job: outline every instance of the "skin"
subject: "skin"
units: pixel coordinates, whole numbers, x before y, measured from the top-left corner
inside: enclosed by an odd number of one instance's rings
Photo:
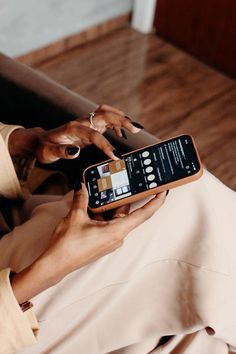
[[[113,107],[106,105],[102,105],[96,110],[96,114],[92,121],[97,128],[97,131],[90,128],[90,123],[88,117],[77,120],[71,121],[66,124],[51,130],[45,131],[41,128],[24,129],[20,129],[13,131],[9,138],[9,151],[11,156],[24,155],[31,155],[37,158],[38,161],[45,164],[54,162],[61,158],[68,159],[72,159],[77,157],[79,153],[71,156],[67,153],[67,148],[71,146],[78,146],[82,149],[87,146],[93,144],[103,151],[110,158],[114,160],[119,160],[113,153],[114,148],[106,138],[102,135],[108,128],[114,130],[117,136],[122,137],[120,129],[125,128],[135,134],[141,130],[135,127],[134,127],[129,119],[125,117],[123,112]]]
[[[86,188],[82,183],[82,188],[75,192],[71,209],[68,214],[58,225],[50,237],[50,242],[46,250],[28,267],[14,276],[11,281],[13,292],[19,304],[26,301],[59,282],[70,273],[98,259],[122,246],[125,239],[130,232],[151,217],[161,207],[165,200],[166,192],[160,193],[142,207],[130,213],[128,204],[117,209],[110,220],[106,220],[100,215],[92,216],[87,213],[88,201],[88,194]],[[124,113],[110,106],[103,105],[97,109],[93,122],[100,131],[96,132],[89,128],[89,122],[88,118],[72,122],[47,132],[40,128],[26,129],[19,129],[13,132],[9,139],[9,151],[12,156],[27,155],[35,157],[41,162],[48,163],[55,161],[61,158],[75,158],[78,154],[71,156],[66,152],[67,146],[78,145],[82,148],[90,144],[95,144],[111,158],[118,160],[111,151],[115,148],[101,135],[107,128],[114,129],[117,135],[122,137],[120,129],[125,128],[136,134],[140,130],[133,127],[131,121],[124,117]]]

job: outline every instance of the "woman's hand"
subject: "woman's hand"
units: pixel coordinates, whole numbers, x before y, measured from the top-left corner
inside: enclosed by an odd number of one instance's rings
[[[90,218],[87,212],[88,202],[88,195],[86,187],[83,183],[81,190],[74,193],[73,205],[69,213],[56,228],[52,236],[48,249],[42,257],[53,260],[57,266],[58,277],[61,278],[75,270],[88,264],[113,251],[122,245],[126,236],[135,228],[153,215],[161,206],[165,200],[166,192],[160,193],[144,206],[130,213],[129,212],[129,206],[125,206],[117,208],[111,220],[95,220]]]
[[[101,105],[96,111],[95,117],[93,119],[93,123],[96,127],[96,130],[90,128],[90,122],[88,117],[68,122],[67,124],[51,130],[45,131],[41,128],[23,129],[18,129],[12,132],[9,138],[9,151],[12,156],[25,156],[29,155],[37,158],[38,161],[42,163],[51,163],[56,161],[61,158],[68,159],[75,159],[79,154],[80,148],[93,144],[103,151],[110,158],[116,160],[120,157],[108,140],[101,134],[108,128],[113,129],[118,136],[124,136],[123,128],[125,128],[134,134],[139,132],[141,128],[137,128],[138,124],[134,122],[132,123],[130,119],[124,116],[124,113],[112,107],[105,105]]]
[[[93,123],[97,130],[102,134],[106,131],[107,128],[114,130],[114,131],[118,137],[122,137],[126,138],[126,135],[124,131],[124,128],[131,132],[135,134],[139,132],[143,128],[140,124],[131,121],[131,119],[126,116],[125,117],[125,113],[116,108],[110,106],[105,104],[100,105],[97,110],[95,111],[95,115],[93,119]],[[79,120],[80,123],[88,127],[90,126],[90,122],[88,118],[84,118]]]
[[[108,254],[121,247],[126,237],[131,231],[151,217],[163,204],[166,196],[166,192],[160,193],[145,205],[128,214],[129,211],[127,206],[116,209],[112,219],[108,221],[101,220],[92,220],[87,214],[88,196],[86,188],[83,184],[81,190],[74,193],[73,203],[70,211],[66,217],[62,220],[53,233],[47,250],[35,261],[33,265],[13,277],[12,284],[13,290],[17,299],[20,303],[27,300],[61,280],[68,274]]]

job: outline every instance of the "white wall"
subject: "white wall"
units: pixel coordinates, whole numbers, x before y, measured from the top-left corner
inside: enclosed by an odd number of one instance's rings
[[[97,24],[130,11],[132,7],[133,0],[0,0],[0,51],[12,56],[17,56],[46,45],[71,34],[77,33]]]

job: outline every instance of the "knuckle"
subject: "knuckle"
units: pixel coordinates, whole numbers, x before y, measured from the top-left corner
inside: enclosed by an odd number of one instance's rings
[[[129,127],[131,124],[129,120],[128,119],[124,117],[124,119],[123,117],[121,121],[123,125],[124,126]]]
[[[109,111],[105,111],[107,112],[104,112],[103,117],[105,117],[105,119],[109,121],[109,122],[113,120],[114,118],[114,113]]]
[[[166,197],[165,197],[161,200],[160,205],[161,207],[165,202],[166,201]]]
[[[158,210],[164,203],[166,199],[165,197],[162,197],[158,199],[157,202],[157,206],[156,210]]]
[[[66,124],[66,130],[70,130],[75,127],[78,123],[77,121],[73,120],[67,123]]]
[[[119,128],[121,128],[122,124],[123,124],[121,119],[116,119],[114,123],[114,127]]]
[[[107,105],[103,103],[104,104],[101,104],[99,108],[103,110],[107,110]]]
[[[151,218],[152,214],[153,216],[153,211],[150,210],[146,210],[143,216],[144,217],[144,221],[146,221]]]
[[[92,141],[93,139],[93,141],[97,140],[100,135],[97,131],[93,130],[90,131],[90,137]]]

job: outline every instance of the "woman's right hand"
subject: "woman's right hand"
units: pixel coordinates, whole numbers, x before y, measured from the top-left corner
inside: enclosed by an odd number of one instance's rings
[[[165,200],[166,192],[161,193],[157,195],[150,201],[143,206],[129,214],[129,206],[124,206],[117,209],[111,219],[107,221],[103,220],[95,220],[90,218],[87,212],[88,202],[88,194],[85,185],[82,183],[82,188],[74,193],[73,203],[70,211],[66,217],[62,220],[55,230],[52,236],[51,242],[47,250],[43,256],[54,260],[57,267],[58,276],[59,280],[71,272],[88,264],[119,248],[123,243],[126,236],[134,229],[152,216],[161,206]]]
[[[126,206],[116,209],[112,219],[107,221],[103,220],[95,220],[90,218],[87,212],[88,202],[88,194],[85,185],[82,183],[82,188],[75,192],[71,209],[68,214],[58,225],[52,235],[49,245],[43,254],[30,266],[21,272],[15,275],[12,280],[12,286],[15,296],[19,303],[26,301],[60,281],[67,275],[72,272],[114,251],[122,245],[126,236],[134,229],[148,219],[161,207],[165,200],[166,196],[166,192],[160,193],[143,206],[129,213],[129,207]]]

